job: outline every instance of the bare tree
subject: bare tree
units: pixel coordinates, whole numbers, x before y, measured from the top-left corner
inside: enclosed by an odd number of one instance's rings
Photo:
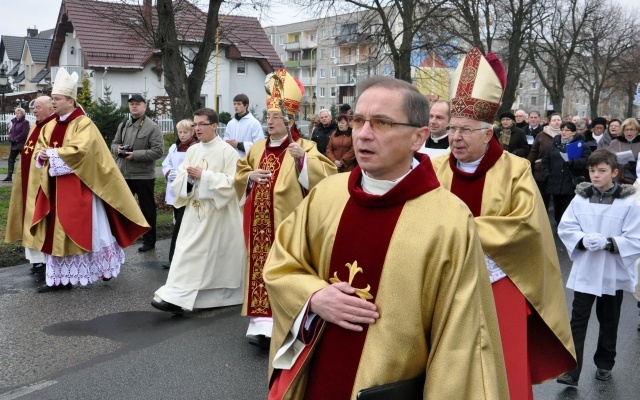
[[[622,59],[624,55],[632,51],[637,42],[637,37],[640,32],[638,25],[634,16],[617,5],[608,4],[601,10],[600,14],[607,15],[607,18],[595,18],[588,29],[584,29],[581,35],[582,43],[576,54],[575,62],[569,65],[570,72],[578,86],[587,93],[590,105],[591,118],[598,116],[598,107],[602,96],[605,91],[611,93],[611,81],[623,70]]]
[[[413,51],[422,47],[422,43],[415,38],[424,30],[433,28],[437,23],[437,17],[441,15],[443,5],[449,0],[374,0],[370,1],[358,0],[331,0],[319,2],[311,2],[303,0],[291,0],[295,4],[307,8],[317,15],[327,15],[338,10],[345,10],[345,5],[356,11],[367,11],[359,21],[360,35],[366,31],[374,38],[377,46],[378,54],[387,53],[393,65],[395,77],[410,82],[412,81],[411,69],[412,65],[411,58]]]
[[[564,89],[568,79],[568,66],[573,62],[577,51],[583,46],[586,39],[582,33],[591,26],[597,14],[601,12],[604,2],[603,0],[548,0],[541,12],[545,14],[545,23],[539,26],[530,36],[528,46],[530,61],[543,85],[549,94],[551,102],[555,111],[561,112],[564,96]]]

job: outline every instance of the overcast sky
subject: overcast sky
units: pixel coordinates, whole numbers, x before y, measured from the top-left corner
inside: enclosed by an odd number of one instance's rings
[[[25,36],[27,28],[35,26],[40,30],[54,29],[62,0],[23,0],[19,1],[11,0],[0,0],[0,8],[1,12],[0,23],[0,35]],[[261,21],[263,27],[274,25],[278,25],[296,22],[303,20],[308,19],[305,14],[297,12],[290,7],[284,7],[275,5],[271,10],[269,18],[263,18]],[[232,14],[257,16],[251,6],[243,5]],[[612,0],[630,7],[634,5],[637,7],[638,0]],[[230,1],[226,4],[234,4],[236,1]],[[225,13],[228,7],[221,11]]]

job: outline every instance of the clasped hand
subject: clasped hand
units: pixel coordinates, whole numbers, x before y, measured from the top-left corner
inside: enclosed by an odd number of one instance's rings
[[[592,234],[588,234],[583,237],[583,246],[590,251],[595,251],[602,250],[606,247],[607,241],[606,237],[598,233],[594,233]]]
[[[326,321],[337,325],[348,330],[360,332],[364,329],[360,324],[374,324],[379,317],[376,305],[353,295],[356,290],[346,282],[341,282],[333,284],[322,289],[315,293],[310,300],[310,310]]]
[[[201,168],[203,167],[187,167],[186,170],[188,175],[191,179],[195,179],[197,180],[201,179],[203,169]]]

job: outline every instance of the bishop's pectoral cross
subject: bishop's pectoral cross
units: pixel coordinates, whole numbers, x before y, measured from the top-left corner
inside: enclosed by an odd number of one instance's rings
[[[54,143],[53,141],[54,148],[58,148],[58,143],[56,140]]]
[[[33,151],[34,149],[34,145],[32,140],[29,140],[27,145],[24,146],[25,151],[25,155],[28,155],[30,151]]]

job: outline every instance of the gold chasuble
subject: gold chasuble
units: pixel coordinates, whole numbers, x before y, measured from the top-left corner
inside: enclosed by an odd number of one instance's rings
[[[462,202],[439,185],[428,157],[419,155],[421,163],[383,196],[368,195],[361,187],[362,171],[358,166],[351,173],[330,177],[320,183],[280,226],[265,268],[265,279],[272,303],[274,323],[270,362],[270,399],[355,399],[361,390],[424,376],[423,399],[507,399],[508,392],[497,322],[489,281],[472,215]],[[380,316],[375,324],[363,326],[363,332],[349,331],[315,317],[310,331],[318,333],[310,340],[300,338],[306,345],[291,369],[273,369],[273,356],[283,345],[299,315],[308,311],[303,308],[310,296],[327,285],[345,280],[357,289],[357,295],[375,303]]]
[[[453,155],[444,155],[433,160],[435,171],[443,187],[450,190],[466,203],[474,215],[483,250],[506,274],[505,283],[509,278],[526,299],[530,314],[526,319],[528,364],[531,376],[531,383],[540,383],[559,376],[575,368],[575,352],[569,322],[560,267],[549,221],[530,169],[530,165],[526,160],[503,151],[497,140],[493,138],[475,173],[465,173],[458,169]],[[509,337],[503,337],[503,346],[509,346]],[[501,284],[502,280],[498,280],[493,285]]]
[[[245,158],[238,160],[234,186],[240,199],[246,194],[247,198],[244,208],[243,224],[248,263],[245,279],[245,298],[241,314],[253,317],[271,317],[271,307],[263,279],[263,267],[271,248],[277,227],[303,200],[302,188],[299,182],[294,159],[287,150],[289,143],[287,138],[280,146],[274,147],[267,146],[268,138],[254,143]],[[292,130],[293,137],[306,153],[306,160],[310,190],[327,176],[337,173],[335,165],[318,151],[314,142],[299,138],[297,132]],[[268,184],[252,184],[248,187],[248,175],[257,168],[272,171]]]
[[[103,201],[110,226],[111,232],[121,247],[127,247],[149,228],[138,206],[118,168],[101,134],[93,122],[83,113],[81,108],[76,108],[64,122],[58,118],[43,127],[34,153],[37,154],[40,149],[55,148],[59,157],[73,170],[73,174],[49,177],[49,163],[40,168],[38,179],[29,179],[25,209],[25,220],[29,226],[31,235],[23,238],[23,245],[59,257],[86,253],[92,251],[92,204],[91,197],[93,193]]]
[[[29,179],[39,179],[39,171],[35,165],[35,156],[34,151],[38,141],[42,127],[52,120],[56,118],[55,113],[33,125],[30,133],[21,152],[19,168],[16,172],[16,178],[12,187],[5,239],[6,242],[13,242],[22,240],[23,235],[30,236],[28,225],[25,231],[24,216],[25,205],[27,201],[27,192],[29,185]],[[28,201],[33,201],[36,199],[32,199]],[[26,241],[31,243],[31,240]]]

